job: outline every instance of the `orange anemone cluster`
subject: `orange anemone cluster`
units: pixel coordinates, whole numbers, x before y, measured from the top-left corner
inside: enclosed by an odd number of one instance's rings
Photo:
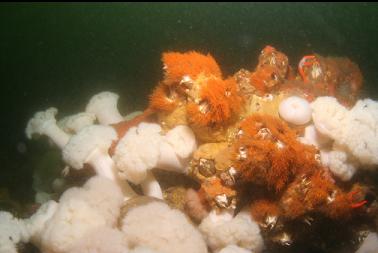
[[[178,104],[179,103],[178,94],[172,88],[172,87],[164,85],[163,83],[160,83],[154,90],[150,96],[150,102],[149,104],[150,108],[156,111],[160,111],[169,112],[174,110]]]
[[[262,216],[257,214],[257,210],[273,211],[282,214],[285,218],[294,219],[303,216],[307,213],[317,212],[334,219],[341,219],[350,217],[354,207],[360,207],[364,202],[354,203],[353,194],[345,192],[336,185],[328,170],[321,165],[317,158],[317,151],[314,147],[300,143],[296,138],[296,133],[283,121],[273,116],[254,114],[241,122],[238,137],[234,144],[233,165],[239,171],[241,180],[238,185],[249,183],[264,187],[267,191],[274,192],[277,199],[275,203],[252,201],[251,210],[252,214],[261,220]]]
[[[332,219],[349,219],[357,209],[367,203],[363,199],[363,194],[357,194],[362,192],[361,188],[356,184],[349,193],[337,186],[326,168],[319,168],[309,173],[305,173],[296,175],[293,181],[289,183],[287,187],[281,193],[276,195],[273,199],[260,199],[252,200],[250,209],[253,217],[265,227],[268,218],[284,217],[286,219],[291,220],[305,217],[306,215],[318,213]]]
[[[219,78],[223,77],[221,71],[216,61],[210,54],[204,55],[194,51],[184,53],[172,52],[163,53],[162,59],[164,66],[165,74],[164,81],[163,81],[165,85],[175,85],[181,82],[181,81],[184,76],[188,76],[193,80],[197,78],[199,74],[203,74],[209,76],[214,76]]]
[[[239,93],[238,85],[234,78],[222,79],[222,73],[217,63],[211,55],[205,55],[193,51],[185,53],[169,52],[163,54],[162,60],[164,65],[165,74],[163,80],[155,89],[150,96],[150,100],[149,107],[156,112],[171,112],[179,105],[185,105],[188,121],[192,124],[202,127],[210,127],[225,124],[234,116],[240,113],[242,106],[242,99]]]
[[[244,94],[245,89],[258,96],[281,92],[301,96],[309,100],[326,95],[334,96],[347,104],[351,104],[356,99],[362,83],[362,76],[357,65],[345,58],[323,57],[316,55],[305,56],[299,63],[298,74],[289,66],[288,56],[270,46],[266,46],[261,52],[254,72],[244,71],[235,77],[223,79],[220,68],[211,55],[204,55],[193,51],[184,53],[170,52],[164,53],[162,59],[164,66],[164,78],[150,96],[150,105],[147,112],[171,112],[179,106],[184,107],[186,120],[193,129],[204,127],[212,132],[217,127],[223,127],[238,122],[240,130],[231,144],[231,167],[237,171],[231,176],[233,185],[227,185],[222,173],[202,181],[199,193],[203,200],[212,206],[230,208],[231,203],[247,185],[259,187],[274,197],[269,199],[256,199],[251,201],[251,214],[262,223],[267,216],[282,216],[288,219],[303,217],[308,213],[317,212],[334,219],[350,217],[354,207],[360,207],[363,202],[355,203],[352,193],[347,193],[336,185],[328,170],[320,164],[318,151],[315,147],[303,144],[297,140],[298,133],[277,117],[259,114],[253,114],[239,122],[244,103],[249,97]]]
[[[243,121],[240,125],[239,137],[234,145],[234,162],[235,166],[240,172],[244,181],[266,186],[270,189],[280,192],[297,174],[306,173],[319,167],[319,163],[315,159],[316,151],[313,147],[305,145],[297,141],[295,131],[289,128],[287,124],[274,116],[254,114]]]
[[[318,170],[313,175],[297,177],[295,181],[291,183],[281,198],[280,205],[284,216],[289,218],[294,219],[303,215],[306,213],[315,212],[319,212],[332,219],[345,219],[350,218],[354,209],[360,203],[354,204],[360,200],[353,199],[353,194],[359,191],[357,184],[353,187],[351,192],[348,193],[339,188],[329,176],[326,170]]]
[[[201,74],[207,76],[211,76],[219,78],[222,76],[220,68],[214,59],[210,54],[204,55],[194,51],[184,53],[172,52],[163,53],[162,59],[164,72],[164,78],[154,90],[150,96],[150,100],[149,107],[157,112],[161,111],[166,112],[174,111],[180,101],[186,102],[187,91],[193,83],[193,81]]]
[[[216,78],[212,78],[201,84],[199,95],[199,101],[191,101],[187,106],[188,120],[194,124],[201,126],[214,126],[225,123],[240,112],[242,104],[242,99],[238,92],[237,82],[232,77],[225,80]]]

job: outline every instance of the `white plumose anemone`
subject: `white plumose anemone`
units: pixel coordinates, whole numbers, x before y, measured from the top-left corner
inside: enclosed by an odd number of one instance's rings
[[[25,132],[28,139],[31,139],[33,135],[37,134],[40,135],[44,135],[50,138],[58,147],[62,149],[66,145],[70,138],[70,135],[66,133],[61,129],[57,125],[55,117],[58,111],[56,108],[52,107],[46,110],[38,112],[28,121],[27,126]]]
[[[257,253],[262,251],[264,247],[263,239],[260,233],[259,225],[251,218],[251,216],[247,210],[243,210],[234,217],[233,214],[226,211],[218,214],[215,210],[212,210],[206,218],[204,218],[199,226],[199,229],[203,235],[209,247],[216,252],[230,245],[235,245],[244,249],[253,251]]]
[[[279,114],[281,118],[290,123],[296,125],[303,125],[311,121],[311,107],[308,101],[302,98],[296,96],[292,96],[285,99],[280,103],[279,108]]]
[[[78,132],[82,129],[87,126],[93,125],[96,119],[96,116],[92,113],[82,112],[77,114],[68,116],[63,118],[57,122],[57,125],[64,131],[69,134],[74,134]]]
[[[91,230],[101,227],[115,227],[123,201],[123,195],[119,188],[110,180],[100,176],[95,176],[90,179],[80,188],[76,187],[68,189],[61,197],[58,205],[53,215],[46,223],[40,237],[41,247],[41,252],[67,253],[71,247],[72,247]]]
[[[86,112],[95,114],[97,119],[100,124],[107,125],[114,124],[123,121],[123,117],[119,112],[117,106],[119,95],[112,92],[104,91],[93,96],[90,100],[86,107]]]
[[[97,125],[93,125],[84,128],[71,138],[67,144],[63,149],[63,160],[71,167],[78,170],[82,169],[85,163],[91,165],[97,174],[112,180],[121,188],[125,196],[125,200],[136,195],[135,193],[125,180],[120,180],[116,172],[115,165],[108,153],[108,151],[113,141],[117,139],[117,134],[113,128],[109,126]]]
[[[130,246],[143,246],[158,252],[170,253],[174,253],[178,252],[183,253],[208,253],[206,244],[201,234],[197,229],[187,218],[184,213],[176,209],[172,209],[165,203],[157,201],[154,201],[149,203],[133,207],[126,213],[126,216],[121,219],[120,226],[121,230],[124,232]]]
[[[358,100],[352,109],[349,110],[338,102],[336,98],[332,97],[319,97],[311,104],[313,121],[317,131],[334,140],[334,145],[343,149],[351,159],[355,160],[360,164],[359,168],[368,169],[375,169],[378,162],[378,101],[376,101],[369,99]]]
[[[182,173],[186,173],[186,169],[191,155],[197,146],[195,136],[189,127],[185,126],[178,126],[171,130],[165,135],[162,134],[162,129],[159,124],[142,122],[138,126],[130,128],[125,135],[119,142],[112,157],[116,165],[120,178],[128,180],[135,184],[140,184],[143,190],[144,194],[162,199],[162,192],[151,170],[155,168]]]

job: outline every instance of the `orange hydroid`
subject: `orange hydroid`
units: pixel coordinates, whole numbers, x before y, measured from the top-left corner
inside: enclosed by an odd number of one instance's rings
[[[245,119],[241,122],[240,127],[243,131],[246,136],[254,138],[258,137],[260,134],[265,140],[264,133],[260,130],[264,128],[269,130],[270,133],[266,134],[266,138],[273,135],[277,139],[289,143],[296,142],[296,132],[290,128],[286,122],[276,117],[270,115],[258,114],[253,114],[253,115]]]
[[[261,52],[258,59],[258,64],[254,72],[250,76],[250,82],[255,88],[258,92],[262,94],[273,91],[273,90],[277,90],[287,77],[289,66],[288,57],[284,54],[273,47],[268,45]]]
[[[278,75],[276,74],[276,70],[274,67],[270,66],[263,66],[265,67],[259,69],[251,74],[250,79],[251,84],[256,88],[256,90],[263,94],[267,92],[276,85],[277,85],[278,81]]]
[[[184,53],[170,52],[163,53],[162,59],[164,66],[165,74],[164,83],[167,85],[174,85],[180,83],[180,82],[184,76],[189,76],[192,80],[196,79],[198,75],[202,73],[208,76],[214,76],[219,78],[223,77],[221,71],[216,61],[210,54],[204,55],[194,51]]]
[[[165,111],[169,112],[174,110],[176,108],[177,104],[177,94],[173,91],[172,91],[170,87],[163,84],[159,84],[154,90],[150,96],[150,104],[149,102],[150,108],[151,108],[157,111]]]
[[[356,192],[359,192],[358,187],[354,186],[351,192],[347,193],[340,189],[329,176],[327,171],[321,168],[317,170],[310,176],[302,175],[303,176],[298,176],[294,182],[290,184],[282,196],[280,202],[281,206],[284,211],[284,216],[291,219],[298,218],[306,213],[313,212],[321,213],[324,215],[332,219],[346,219],[351,218],[356,207],[360,208],[367,202],[360,199],[354,199]]]
[[[351,218],[354,213],[354,211],[358,211],[358,209],[363,207],[367,202],[367,201],[363,199],[366,196],[363,194],[358,197],[359,193],[363,192],[361,187],[357,184],[354,184],[350,192],[344,192],[340,189],[336,188],[332,197],[332,201],[329,202],[322,210],[325,215],[333,219],[347,219]]]
[[[325,207],[323,211],[326,216],[332,219],[342,219],[347,220],[345,219],[350,219],[353,213],[353,209],[350,207],[351,203],[349,195],[345,193],[341,192],[337,192],[335,196],[333,201],[327,205]]]
[[[261,52],[258,59],[258,64],[256,68],[256,70],[267,66],[271,66],[275,68],[280,77],[285,78],[286,75],[288,70],[289,65],[289,61],[287,56],[283,53],[274,48],[274,47],[267,45]]]
[[[327,199],[332,193],[335,189],[335,184],[329,179],[324,171],[325,170],[318,170],[310,177],[309,188],[305,198],[305,204],[309,210],[315,209],[316,208],[327,203]]]
[[[241,170],[242,178],[246,181],[252,182],[258,185],[264,185],[271,189],[278,191],[282,190],[294,175],[295,172],[293,167],[290,167],[293,155],[291,150],[286,147],[281,149],[277,148],[275,143],[267,140],[245,140],[238,143],[236,150],[236,167]],[[242,151],[244,148],[246,152],[245,159],[243,158]]]
[[[280,214],[280,210],[278,206],[275,202],[268,200],[263,199],[255,201],[251,204],[251,213],[253,217],[257,222],[261,223],[265,221],[266,217],[271,216],[277,216]]]
[[[200,100],[198,103],[192,102],[188,104],[187,111],[189,120],[194,124],[202,126],[215,126],[226,123],[233,116],[240,112],[242,103],[242,97],[238,93],[237,82],[232,78],[224,80],[216,78],[211,78],[201,85],[200,92]]]
[[[222,194],[224,194],[228,196],[233,196],[236,194],[235,190],[234,190],[231,188],[223,185],[221,179],[217,177],[212,177],[214,178],[208,178],[210,179],[204,181],[201,185],[200,191],[202,191],[206,192],[206,196],[211,197],[209,198],[214,198],[219,195]]]
[[[307,173],[320,167],[315,158],[316,150],[297,141],[295,131],[289,128],[287,124],[278,118],[272,116],[255,114],[245,119],[241,124],[240,129],[241,129],[239,137],[234,145],[234,163],[236,168],[241,171],[242,177],[245,181],[265,186],[278,192],[284,189],[294,178],[298,174]]]
[[[221,179],[217,177],[213,177],[207,179],[201,183],[201,186],[198,193],[202,198],[206,199],[207,203],[211,206],[213,206],[216,204],[215,200],[217,196],[222,195],[226,196],[228,198],[233,198],[235,197],[237,193],[236,192],[233,188],[223,185]]]

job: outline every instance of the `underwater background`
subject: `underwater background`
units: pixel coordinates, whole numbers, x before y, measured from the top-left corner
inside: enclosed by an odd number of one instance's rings
[[[303,55],[317,53],[326,56],[345,56],[358,64],[364,76],[363,96],[378,99],[378,16],[378,5],[374,3],[231,3],[125,3],[103,4],[0,4],[0,64],[1,102],[0,189],[6,188],[13,199],[23,202],[32,202],[34,193],[31,189],[33,166],[40,153],[45,152],[48,142],[27,142],[24,132],[27,121],[35,112],[51,106],[59,108],[59,117],[83,110],[90,97],[104,89],[120,94],[119,109],[123,115],[146,106],[148,94],[162,77],[161,53],[170,50],[178,51],[197,50],[204,53],[210,52],[220,65],[224,74],[229,76],[241,68],[253,69],[256,64],[259,53],[265,45],[272,45],[289,56],[291,66],[295,66]]]

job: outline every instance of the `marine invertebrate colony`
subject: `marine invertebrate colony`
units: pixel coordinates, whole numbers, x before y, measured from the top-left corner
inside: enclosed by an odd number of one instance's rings
[[[226,124],[229,120],[240,112],[242,103],[242,98],[238,94],[237,85],[234,79],[230,78],[226,80],[216,79],[211,78],[201,85],[198,98],[197,98],[187,104],[187,110],[189,121],[196,125],[205,126],[216,126],[222,124]]]
[[[212,76],[220,78],[222,77],[221,71],[216,61],[210,54],[204,55],[194,51],[184,53],[172,52],[163,53],[162,60],[164,65],[163,69],[165,74],[164,83],[167,85],[177,85],[181,82],[187,79],[196,80],[199,74],[203,74],[207,76]]]
[[[280,104],[279,109],[279,113],[281,117],[282,118],[286,121],[293,124],[298,125],[303,125],[311,121],[311,110],[310,105],[306,100],[299,97],[293,96],[283,100]]]
[[[250,82],[260,94],[264,94],[271,91],[279,89],[280,84],[285,80],[289,69],[288,57],[271,46],[266,46],[261,52],[258,60],[258,64],[255,70],[250,77]]]
[[[335,141],[332,149],[349,153],[350,160],[354,160],[357,167],[368,169],[374,169],[378,162],[378,148],[377,141],[378,137],[377,130],[378,116],[377,118],[378,106],[378,102],[368,99],[360,100],[349,110],[343,106],[333,97],[320,97],[312,103],[314,125],[318,131]],[[345,126],[342,128],[338,127],[341,124]]]
[[[148,107],[124,117],[117,108],[119,94],[104,91],[91,98],[84,112],[56,123],[57,109],[53,108],[36,113],[27,125],[26,132],[28,139],[36,134],[48,136],[61,150],[63,161],[74,170],[65,170],[65,174],[79,178],[75,186],[63,192],[54,192],[57,200],[44,203],[30,219],[19,219],[6,212],[0,212],[0,251],[16,252],[16,243],[31,243],[45,252],[63,253],[86,252],[153,252],[157,253],[180,252],[262,252],[264,245],[269,252],[275,253],[291,246],[304,252],[313,252],[313,246],[328,247],[322,238],[307,235],[318,232],[318,226],[341,223],[352,231],[353,236],[360,236],[360,224],[375,232],[374,220],[378,220],[378,194],[371,180],[376,176],[378,163],[378,102],[369,99],[357,100],[363,79],[358,66],[348,59],[315,55],[305,55],[298,64],[298,69],[291,67],[287,56],[272,46],[266,46],[260,53],[257,66],[251,71],[243,69],[228,77],[224,76],[219,65],[211,55],[197,52],[167,52],[162,55],[162,78],[151,92]],[[340,244],[356,248],[348,238],[341,238]],[[304,236],[306,240],[304,249],[301,243]]]
[[[304,56],[298,65],[299,73],[304,82],[308,85],[318,89],[322,96],[334,96],[343,104],[351,106],[356,100],[359,94],[362,84],[363,78],[358,66],[349,59],[340,57],[323,57],[316,54],[312,55]]]
[[[236,168],[241,171],[242,177],[245,181],[249,181],[267,186],[271,189],[278,191],[282,190],[295,175],[306,173],[318,167],[315,157],[316,152],[315,150],[300,143],[296,138],[295,132],[284,122],[277,118],[271,116],[255,114],[241,122],[240,127],[241,132],[238,139],[235,143],[234,152],[234,164]]]
[[[154,90],[150,96],[150,107],[155,110],[160,111],[158,110],[170,112],[174,110],[174,109],[178,104],[178,94],[169,86],[165,85],[161,82]]]
[[[37,112],[32,119],[29,120],[25,131],[27,138],[31,139],[33,135],[37,134],[40,135],[45,135],[51,139],[59,148],[63,148],[68,142],[70,136],[57,126],[55,116],[58,112],[56,108],[51,107],[45,111]]]

